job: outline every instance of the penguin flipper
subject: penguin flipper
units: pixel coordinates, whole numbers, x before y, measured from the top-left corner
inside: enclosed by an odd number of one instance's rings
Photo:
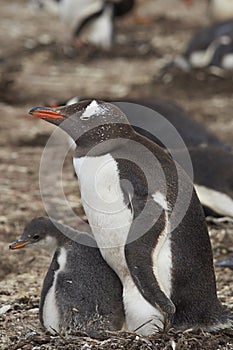
[[[175,313],[175,307],[171,300],[164,292],[154,272],[154,265],[157,261],[157,253],[159,253],[159,248],[157,251],[157,245],[162,235],[162,241],[166,241],[168,233],[167,230],[167,214],[163,208],[154,200],[152,191],[146,187],[147,179],[141,168],[136,164],[126,159],[117,159],[118,167],[121,178],[121,187],[124,197],[125,203],[132,212],[133,220],[129,231],[125,248],[125,257],[128,269],[134,282],[143,298],[163,315],[165,322],[171,324],[173,314]],[[158,186],[157,180],[154,187]],[[154,181],[154,173],[151,181]]]
[[[165,293],[163,289],[155,275],[153,267],[153,257],[157,243],[158,243],[159,237],[164,228],[165,220],[165,213],[163,210],[159,218],[149,231],[135,240],[133,238],[137,230],[133,223],[128,236],[128,242],[125,247],[125,255],[128,268],[135,284],[144,298],[152,305],[156,308],[160,310],[164,317],[165,323],[165,328],[171,325],[173,316],[175,312],[175,307],[173,303]]]
[[[39,317],[42,327],[47,328],[50,332],[51,330],[46,327],[46,321],[45,317],[44,309],[46,306],[46,297],[48,294],[48,293],[54,282],[55,274],[55,270],[56,272],[59,268],[59,266],[57,260],[58,255],[58,251],[56,251],[53,257],[49,268],[44,279],[44,281],[42,287],[40,300],[39,311]]]

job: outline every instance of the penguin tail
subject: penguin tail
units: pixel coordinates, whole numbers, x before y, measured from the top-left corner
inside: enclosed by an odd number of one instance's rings
[[[205,327],[201,327],[202,329],[207,331],[210,332],[215,332],[220,330],[229,329],[233,329],[233,314],[224,309],[221,315],[220,314],[218,319],[219,320],[217,320],[211,324],[210,324]]]
[[[209,315],[207,315],[208,311],[204,313],[195,316],[188,314],[175,314],[174,317],[172,326],[176,329],[182,329],[184,330],[189,329],[196,330],[200,330],[208,332],[215,332],[226,329],[233,329],[233,315],[224,307],[220,304],[215,306],[215,310],[210,311]]]

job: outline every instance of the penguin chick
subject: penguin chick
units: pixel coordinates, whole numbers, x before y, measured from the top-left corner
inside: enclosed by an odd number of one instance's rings
[[[103,260],[94,240],[91,236],[86,233],[81,233],[46,217],[40,217],[33,220],[27,224],[21,237],[16,241],[10,244],[9,248],[13,250],[25,247],[37,247],[44,248],[49,251],[52,258],[49,268],[44,280],[41,295],[39,311],[41,324],[52,333],[75,328],[90,334],[101,329],[115,330],[119,330],[123,327],[124,317],[122,295],[122,287],[120,281],[115,273]],[[78,229],[82,230],[81,223]]]
[[[173,63],[168,65],[167,67],[174,65],[185,71],[189,71],[195,68],[203,68],[213,66],[218,67],[224,69],[233,69],[233,19],[225,22],[219,23],[215,23],[201,29],[194,35],[188,44],[186,49],[184,53],[180,56],[175,59]]]
[[[79,180],[81,195],[85,212],[102,255],[111,268],[115,270],[123,285],[123,298],[126,317],[126,328],[142,334],[149,334],[170,326],[188,328],[194,327],[212,331],[223,328],[232,327],[232,316],[223,308],[217,297],[211,245],[202,208],[188,176],[161,147],[135,132],[122,111],[112,104],[101,101],[83,101],[72,105],[55,108],[35,107],[29,113],[56,125],[65,131],[73,138],[77,145],[74,156],[73,163]]]

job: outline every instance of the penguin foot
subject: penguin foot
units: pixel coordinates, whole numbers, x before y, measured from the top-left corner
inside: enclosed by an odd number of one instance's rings
[[[211,313],[205,320],[201,317],[196,318],[196,319],[189,315],[184,315],[184,313],[180,319],[179,315],[174,314],[174,320],[172,326],[174,329],[181,330],[186,331],[184,330],[195,332],[201,330],[205,332],[216,332],[220,330],[226,330],[233,329],[233,314],[229,313],[226,309],[221,306],[220,309],[211,312]]]
[[[176,312],[176,308],[174,304],[172,302],[168,304],[163,311],[164,324],[163,328],[163,332],[167,332],[172,326],[175,312]]]
[[[164,328],[163,326],[164,331],[166,331],[171,328],[171,326],[173,322],[174,315],[176,311],[176,308],[172,301],[168,299],[167,302],[167,304],[161,308],[161,312],[163,316],[164,320]]]
[[[165,315],[164,318],[164,324],[163,331],[166,332],[172,327],[174,315],[173,317],[174,314],[171,314],[169,315]]]

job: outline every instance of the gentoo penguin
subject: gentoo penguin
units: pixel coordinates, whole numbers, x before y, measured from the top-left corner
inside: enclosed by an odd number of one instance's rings
[[[219,23],[215,23],[201,29],[194,35],[188,44],[186,49],[183,54],[175,59],[172,63],[168,65],[164,68],[174,65],[186,71],[188,71],[194,68],[203,68],[213,66],[218,67],[224,69],[233,69],[233,19],[225,22]]]
[[[155,98],[153,99],[140,100],[132,99],[123,99],[120,104],[121,108],[126,115],[130,123],[137,132],[155,142],[165,148],[169,147],[175,150],[176,160],[182,165],[184,162],[183,158],[187,151],[179,148],[187,146],[192,162],[194,177],[194,185],[201,203],[204,206],[206,215],[229,216],[233,217],[233,156],[230,146],[226,144],[213,134],[201,124],[196,121],[181,107],[173,102]],[[180,142],[172,142],[176,136],[168,123],[163,123],[163,119],[158,117],[153,111],[158,113],[169,121],[176,129],[184,142],[183,146]],[[143,118],[142,119],[138,104],[142,106],[148,107],[152,110],[145,109]],[[67,102],[67,105],[80,101],[78,98],[73,98]],[[161,141],[161,139],[170,140],[169,144]],[[69,137],[70,143],[75,144],[73,140]],[[120,102],[112,102],[117,104]]]
[[[47,249],[52,257],[51,263],[43,283],[39,311],[41,324],[52,333],[76,327],[80,330],[87,332],[94,332],[102,329],[115,330],[119,330],[123,327],[124,317],[122,295],[122,287],[119,279],[112,269],[106,264],[97,248],[95,242],[91,236],[72,229],[46,217],[40,217],[33,220],[27,224],[21,237],[8,247],[13,250],[25,247],[30,247],[34,246]],[[79,229],[83,230],[81,223]]]
[[[221,260],[215,263],[216,266],[219,267],[225,267],[229,268],[233,270],[233,257],[229,258],[227,258],[223,260]]]
[[[75,151],[73,162],[79,181],[81,196],[85,212],[98,245],[104,259],[117,274],[123,285],[123,297],[126,320],[126,328],[142,334],[150,334],[170,326],[188,328],[192,327],[205,329],[211,331],[232,326],[232,315],[222,307],[217,297],[211,245],[202,209],[189,177],[162,148],[134,131],[123,112],[114,105],[106,102],[89,100],[68,106],[55,108],[37,107],[30,110],[30,114],[55,124],[65,131],[75,140],[77,147]]]
[[[55,13],[54,6],[57,7],[58,11],[63,22],[69,29],[78,45],[89,43],[107,50],[112,47],[114,36],[114,18],[125,15],[127,13],[134,7],[135,0],[51,0],[49,1],[37,0],[39,6],[49,10],[53,10]]]

